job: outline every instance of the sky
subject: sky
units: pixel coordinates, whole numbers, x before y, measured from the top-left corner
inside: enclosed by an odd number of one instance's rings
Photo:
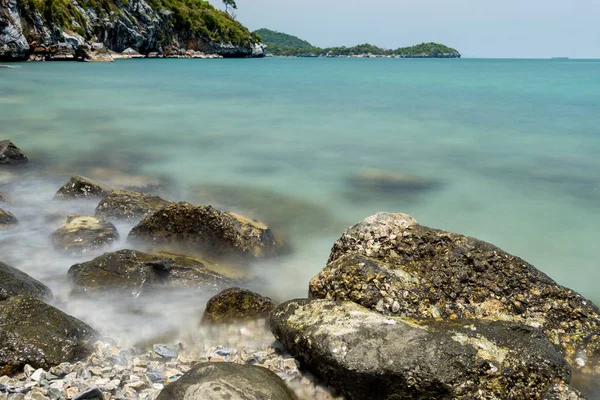
[[[600,0],[326,0],[236,0],[238,6],[237,19],[252,30],[267,28],[295,35],[319,47],[346,46],[369,43],[386,48],[397,48],[425,42],[438,42],[457,49],[466,57],[530,58],[563,57],[580,58],[600,58]],[[209,0],[212,4],[221,8],[221,0]]]

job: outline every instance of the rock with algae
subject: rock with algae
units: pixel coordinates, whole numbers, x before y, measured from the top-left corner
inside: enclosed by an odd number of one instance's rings
[[[115,190],[102,199],[96,208],[95,215],[100,218],[108,219],[131,220],[139,220],[147,217],[167,206],[172,203],[157,196],[133,191],[119,190]]]
[[[214,296],[208,301],[205,312],[202,319],[202,323],[227,323],[252,319],[267,318],[273,310],[275,306],[274,302],[269,298],[248,290],[240,288],[229,288]]]
[[[568,386],[571,374],[570,366],[557,349],[537,329],[513,322],[460,320],[454,321],[417,321],[409,318],[386,316],[350,302],[337,302],[329,300],[293,300],[278,306],[271,318],[271,329],[287,350],[328,383],[337,388],[350,400],[359,399],[553,399],[574,395],[576,399],[582,398],[576,391]],[[559,387],[567,394],[562,397],[554,397]]]
[[[591,302],[572,290],[561,286],[530,264],[490,244],[474,238],[421,226],[412,217],[405,214],[379,213],[348,229],[334,245],[326,268],[311,280],[309,291],[312,297],[352,301],[384,314],[421,318],[464,319],[486,319],[518,322],[541,329],[555,345],[559,346],[573,365],[591,370],[599,366],[593,360],[600,356],[600,310]],[[583,352],[591,362],[587,363],[577,356]]]

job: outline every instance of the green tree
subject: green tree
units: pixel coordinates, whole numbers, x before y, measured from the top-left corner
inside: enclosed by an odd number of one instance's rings
[[[237,5],[235,1],[236,0],[223,0],[223,2],[225,6],[225,11],[229,13],[229,9],[230,7],[233,9],[237,9]]]

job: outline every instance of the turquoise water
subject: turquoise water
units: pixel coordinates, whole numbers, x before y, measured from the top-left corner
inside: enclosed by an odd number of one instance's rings
[[[46,215],[93,211],[94,204],[53,204],[52,196],[71,174],[98,174],[98,167],[111,170],[96,177],[109,180],[118,174],[144,175],[162,180],[169,199],[214,203],[266,221],[284,236],[294,250],[289,256],[253,266],[262,292],[279,300],[306,295],[309,279],[324,267],[332,244],[348,226],[380,210],[410,213],[422,224],[481,238],[525,259],[561,283],[599,302],[600,273],[600,61],[512,60],[272,59],[254,60],[123,60],[109,64],[37,63],[17,64],[18,68],[0,70],[0,138],[10,138],[41,167],[23,177],[0,175],[1,192],[8,192],[18,200],[11,209],[23,222],[18,229],[1,233],[3,259],[49,283],[62,299],[69,291],[64,275],[74,261],[57,256],[48,245],[47,234],[58,225]],[[356,184],[349,178],[367,168],[412,176],[431,183],[420,190],[390,191]],[[87,317],[89,311],[82,305],[64,305],[78,316]],[[110,333],[121,332],[124,326],[111,327],[109,318],[96,316]],[[198,311],[197,304],[180,312]],[[124,238],[129,226],[119,226]]]

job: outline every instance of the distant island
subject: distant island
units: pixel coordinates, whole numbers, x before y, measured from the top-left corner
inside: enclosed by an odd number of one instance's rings
[[[380,58],[460,58],[461,54],[456,50],[441,44],[433,43],[425,43],[409,47],[393,49],[385,49],[369,44],[363,44],[352,47],[343,47],[321,48],[314,46],[310,43],[295,36],[288,34],[263,28],[254,32],[254,34],[260,37],[263,44],[267,46],[266,50],[268,54],[276,56],[301,57],[350,57],[363,58],[367,57]]]

